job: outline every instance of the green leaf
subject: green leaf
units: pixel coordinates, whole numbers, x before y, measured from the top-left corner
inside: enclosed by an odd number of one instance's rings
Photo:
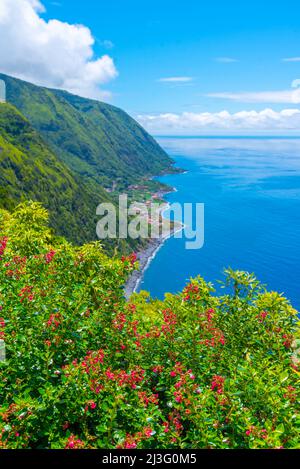
[[[289,375],[288,370],[286,370],[280,374],[279,379],[280,383],[282,383],[286,381],[288,379]]]

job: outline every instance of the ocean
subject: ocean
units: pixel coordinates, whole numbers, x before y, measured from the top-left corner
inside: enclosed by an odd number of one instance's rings
[[[157,139],[160,144],[175,161],[177,166],[188,172],[163,176],[158,179],[176,188],[176,192],[166,195],[167,202],[194,203],[205,203],[205,242],[200,250],[186,250],[185,245],[186,239],[169,238],[161,247],[144,273],[139,289],[150,291],[152,297],[163,298],[166,292],[174,293],[182,290],[189,278],[201,275],[205,280],[213,282],[218,292],[220,288],[218,280],[224,280],[223,270],[227,267],[255,273],[258,279],[271,290],[283,293],[292,303],[295,308],[300,309],[300,139],[284,138],[177,138],[166,137]]]

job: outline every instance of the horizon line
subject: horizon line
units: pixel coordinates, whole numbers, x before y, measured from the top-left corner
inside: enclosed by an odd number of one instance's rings
[[[151,135],[155,138],[188,138],[211,139],[300,139],[300,135],[177,135],[159,135],[153,134]]]

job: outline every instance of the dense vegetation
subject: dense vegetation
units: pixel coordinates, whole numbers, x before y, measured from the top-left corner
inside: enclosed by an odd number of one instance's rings
[[[266,291],[251,274],[227,271],[227,288],[221,297],[214,296],[212,286],[199,277],[191,281],[179,295],[167,295],[164,302],[151,300],[146,293],[132,296],[130,302],[125,301],[122,287],[128,274],[135,266],[135,256],[108,259],[97,242],[76,248],[64,240],[53,237],[49,229],[47,212],[37,203],[24,203],[11,213],[0,210],[0,338],[6,349],[6,360],[0,363],[0,447],[6,448],[299,448],[299,360],[296,349],[299,344],[299,328],[297,314],[286,299],[276,293]]]
[[[50,224],[58,234],[77,244],[96,239],[96,207],[103,202],[111,202],[117,205],[119,192],[127,190],[131,183],[143,183],[145,195],[162,187],[159,183],[148,179],[166,169],[172,170],[172,161],[152,138],[137,123],[121,110],[106,104],[74,96],[66,92],[46,89],[0,74],[0,78],[6,82],[8,104],[0,104],[0,208],[12,209],[25,198],[42,202],[49,211],[50,217]],[[107,240],[104,244],[105,250],[111,254],[116,247],[125,254],[143,245],[143,240]],[[143,193],[138,195],[143,198]]]
[[[82,242],[87,239],[95,239],[95,208],[101,201],[110,201],[108,194],[101,187],[97,194],[92,192],[90,188],[83,181],[79,181],[64,163],[60,162],[31,125],[16,108],[9,104],[0,104],[0,208],[12,209],[21,201],[29,198],[43,202],[49,210],[51,226],[59,233],[78,243]]]
[[[123,111],[113,106],[100,102],[75,96],[65,91],[52,90],[36,86],[20,80],[0,74],[0,78],[5,81],[7,89],[7,100],[18,108],[51,147],[59,159],[65,162],[67,166],[82,177],[90,182],[96,190],[100,187],[112,188],[113,181],[119,190],[123,190],[131,183],[137,182],[140,178],[155,175],[172,166],[172,161],[150,135],[135,121]]]
[[[102,202],[114,202],[113,198],[101,186],[95,192],[90,184],[82,180],[69,169],[64,163],[59,161],[55,155],[25,117],[13,106],[9,104],[0,104],[0,208],[11,210],[23,200],[29,198],[33,200],[42,202],[49,211],[50,219],[50,226],[58,233],[79,244],[87,240],[94,240],[96,236],[96,206]],[[118,247],[121,252],[128,252],[140,245],[139,240],[132,240],[120,240]],[[106,240],[104,246],[106,251],[112,253],[117,244],[110,240]]]

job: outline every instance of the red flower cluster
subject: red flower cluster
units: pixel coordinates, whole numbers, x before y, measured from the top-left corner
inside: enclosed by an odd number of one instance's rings
[[[213,322],[213,318],[215,313],[215,309],[207,309],[204,314],[202,313],[199,314],[200,320],[202,327],[201,332],[207,332],[208,338],[200,341],[200,343],[204,343],[206,346],[215,347],[219,342],[221,345],[225,345],[225,338],[223,332],[218,328],[214,326]]]
[[[136,449],[138,441],[132,436],[131,435],[127,435],[123,445],[117,447],[120,449],[120,448],[129,449]]]
[[[152,394],[149,396],[146,395],[148,394],[144,391],[140,391],[142,392],[138,392],[138,396],[141,401],[145,407],[149,407],[147,406],[151,403],[155,405],[158,405],[159,403],[158,394]]]
[[[99,366],[103,364],[104,360],[104,351],[101,349],[96,352],[92,352],[92,351],[88,352],[88,353],[85,358],[81,363],[80,365],[83,369],[86,374],[90,374],[92,372],[96,372],[99,370]]]
[[[174,394],[175,400],[177,403],[181,403],[183,400],[183,396],[182,392],[178,391],[175,391]]]
[[[123,312],[119,312],[116,317],[113,321],[112,323],[114,328],[119,330],[119,331],[123,330],[124,327],[126,323],[126,316]]]
[[[65,449],[80,449],[84,448],[84,442],[76,437],[76,436],[72,434],[68,439],[66,445],[65,444]]]
[[[52,250],[49,251],[49,252],[45,254],[45,260],[46,264],[47,264],[51,263],[56,253],[56,251]]]
[[[25,301],[26,300],[30,301],[29,302],[34,300],[34,293],[32,292],[33,288],[33,286],[27,286],[23,288],[19,294],[20,300],[21,303]]]
[[[164,368],[163,366],[159,365],[157,366],[156,366],[152,369],[153,373],[157,374],[162,372]]]
[[[168,415],[168,421],[162,423],[164,430],[163,428],[164,433],[168,433],[171,429],[173,434],[176,433],[176,437],[179,437],[183,429],[183,426],[181,422],[180,415],[178,411],[174,411]],[[171,441],[176,442],[176,438]]]
[[[292,402],[296,402],[297,399],[296,388],[290,385],[287,387],[287,391],[284,395],[284,398],[288,399]]]
[[[183,370],[181,362],[176,362],[174,368],[170,373],[170,376],[173,377],[178,376],[176,375],[181,375],[183,372]]]
[[[224,390],[224,386],[225,378],[221,376],[215,375],[214,374],[211,386],[211,390],[214,391],[215,391],[219,394],[223,394]]]
[[[128,329],[127,327],[128,334],[137,338],[140,339],[144,338],[144,336],[142,336],[138,333],[137,329],[139,322],[136,320],[132,321],[131,320],[128,324]]]
[[[183,300],[185,301],[189,301],[190,299],[194,299],[199,300],[200,298],[199,291],[199,287],[196,285],[192,283],[191,283],[185,287],[183,291]]]
[[[131,267],[135,267],[134,266],[137,260],[137,256],[136,253],[132,253],[128,256],[123,256],[121,257],[121,261],[125,264],[127,264],[131,266]]]
[[[136,311],[136,305],[132,303],[128,303],[127,308],[130,312],[135,313]]]
[[[175,332],[175,327],[177,323],[177,318],[175,313],[173,313],[171,309],[167,309],[162,311],[165,325],[163,324],[161,329],[163,333],[168,335],[173,335]]]
[[[182,366],[180,362],[176,362],[174,369],[170,373],[170,377],[178,377],[179,381],[176,382],[174,386],[176,390],[173,394],[177,403],[183,403],[187,406],[191,405],[190,404],[190,400],[184,397],[188,391],[189,386],[189,382],[195,380],[195,376],[190,368],[187,372],[183,372]]]
[[[54,313],[56,314],[51,314],[48,321],[47,321],[46,325],[52,329],[53,330],[57,329],[61,323],[61,319],[62,317],[60,313]]]
[[[225,345],[225,340],[224,336],[218,329],[214,329],[213,331],[215,334],[215,336],[214,336],[209,339],[205,339],[205,341],[204,341],[206,346],[215,347],[217,342],[221,343],[221,345]]]
[[[291,348],[292,343],[293,341],[293,337],[292,335],[284,334],[282,336],[284,340],[283,343],[284,347],[288,349]]]
[[[252,435],[258,438],[265,439],[266,439],[268,435],[267,434],[267,430],[265,429],[258,429],[254,426],[250,426],[245,432],[247,436],[251,436]]]
[[[104,355],[105,357],[104,350],[100,349],[97,351],[89,351],[82,362],[80,362],[76,359],[72,361],[72,364],[62,366],[62,371],[63,369],[66,377],[72,377],[74,371],[77,375],[78,370],[80,370],[87,375],[89,380],[90,386],[90,390],[98,394],[101,392],[104,387],[104,381],[103,376],[104,370],[101,369],[104,362]],[[93,409],[96,405],[92,400],[89,405]]]
[[[142,431],[137,433],[134,435],[127,434],[125,439],[123,443],[122,444],[117,446],[117,449],[136,449],[138,444],[139,443],[143,440],[151,438],[155,433],[150,427],[145,427]]]
[[[136,385],[140,383],[144,380],[145,370],[138,366],[135,369],[129,372],[128,373],[123,370],[119,370],[115,372],[113,372],[110,368],[106,370],[106,375],[109,380],[116,381],[119,385],[120,386],[127,385],[134,389],[138,386]]]
[[[150,331],[145,334],[140,336],[142,338],[159,338],[161,335],[162,331],[158,326],[155,326],[151,327]]]
[[[164,430],[164,433],[168,433],[169,431],[169,422],[166,421],[162,424],[164,428],[163,432]]]
[[[9,269],[5,272],[8,277],[16,277],[16,279],[18,279],[23,275],[25,274],[25,271],[27,259],[26,255],[25,257],[15,256],[13,258],[11,262],[6,262],[5,267]]]
[[[259,322],[263,323],[262,322],[264,321],[268,314],[266,311],[261,311],[263,312],[259,312],[261,313],[255,317],[259,320]]]
[[[6,248],[8,239],[7,237],[4,237],[0,238],[0,260],[2,260],[2,257]]]
[[[206,311],[206,317],[208,322],[211,322],[215,313],[215,310],[211,308],[207,310]]]
[[[89,401],[91,402],[88,402],[84,409],[86,413],[89,409],[94,410],[97,406],[97,404],[93,401]]]

